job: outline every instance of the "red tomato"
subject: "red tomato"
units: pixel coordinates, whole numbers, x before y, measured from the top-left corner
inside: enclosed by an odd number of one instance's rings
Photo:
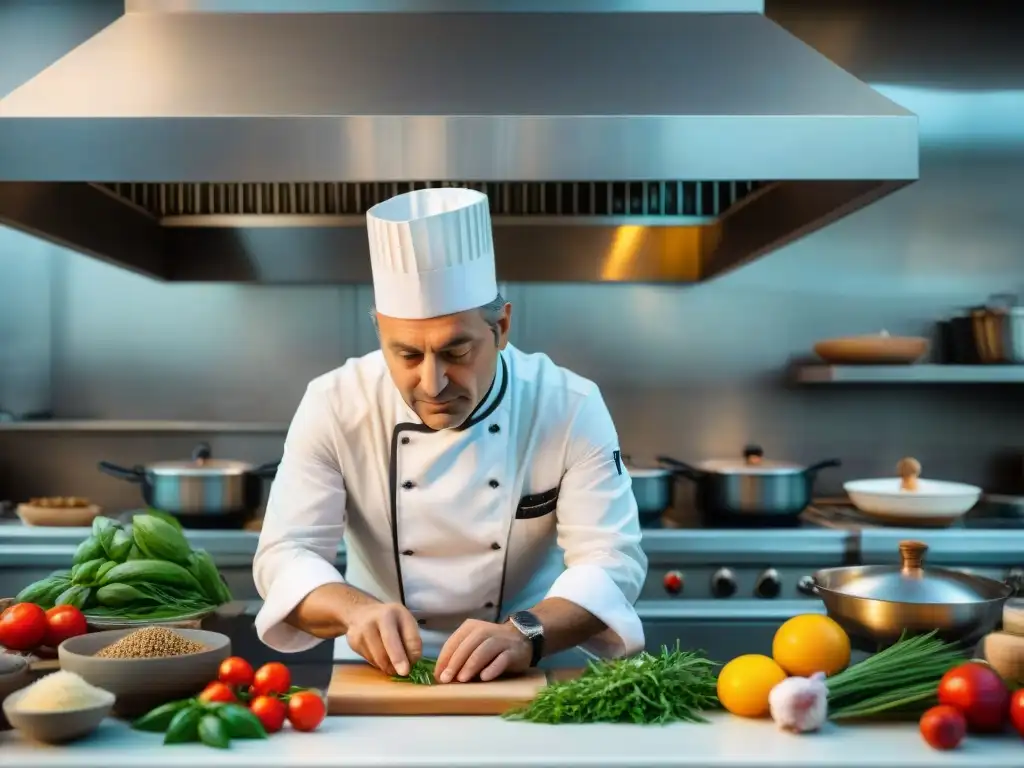
[[[1009,718],[1016,731],[1022,736],[1024,736],[1024,689],[1019,689],[1013,693],[1010,701],[1009,712]]]
[[[226,685],[240,687],[247,687],[251,685],[254,678],[254,674],[252,666],[245,660],[239,657],[229,657],[222,662],[219,668],[218,676],[218,680]]]
[[[60,605],[46,611],[47,629],[44,640],[44,645],[55,648],[64,640],[88,633],[87,620],[78,608],[70,605]]]
[[[199,696],[199,700],[205,703],[223,702],[228,703],[235,702],[236,698],[232,689],[224,683],[219,681],[215,681],[208,684]]]
[[[21,651],[33,650],[41,645],[45,638],[48,626],[45,610],[36,605],[31,603],[19,603],[9,607],[0,614],[0,645],[12,650]]]
[[[281,700],[273,696],[261,695],[252,700],[249,706],[250,710],[260,721],[267,733],[275,733],[283,727],[287,712],[287,707]]]
[[[925,712],[921,718],[919,725],[921,734],[927,744],[936,750],[950,750],[956,748],[966,735],[967,723],[960,711],[950,706],[941,705],[932,708]]]
[[[262,666],[254,673],[253,690],[255,694],[260,695],[283,694],[287,693],[291,686],[291,677],[290,672],[284,664],[277,662],[271,662]]]
[[[968,662],[949,670],[940,681],[938,688],[938,703],[954,707],[962,713],[970,730],[991,733],[1003,730],[1008,714],[1009,692],[1000,675],[984,663]]]
[[[296,730],[306,732],[315,730],[322,722],[326,714],[326,704],[317,691],[308,690],[295,693],[291,695],[287,705],[289,721]]]

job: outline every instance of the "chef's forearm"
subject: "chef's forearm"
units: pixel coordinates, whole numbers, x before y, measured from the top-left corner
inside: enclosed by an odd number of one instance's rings
[[[585,609],[570,601],[562,598],[547,598],[536,605],[531,611],[541,623],[544,629],[544,655],[548,656],[580,645],[607,628],[603,622]]]
[[[353,613],[368,605],[378,603],[376,599],[358,589],[344,583],[329,583],[315,589],[306,596],[287,617],[286,623],[319,638],[326,639],[336,638],[347,633]]]

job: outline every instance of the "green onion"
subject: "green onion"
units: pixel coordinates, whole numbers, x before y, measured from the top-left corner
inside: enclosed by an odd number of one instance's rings
[[[921,711],[936,702],[938,683],[948,670],[968,660],[958,644],[946,642],[936,637],[937,630],[927,634],[910,637],[905,632],[894,645],[835,675],[827,680],[830,720],[863,718],[884,714]]]

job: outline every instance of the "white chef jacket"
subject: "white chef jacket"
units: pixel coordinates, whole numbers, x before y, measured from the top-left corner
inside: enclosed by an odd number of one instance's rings
[[[637,507],[611,418],[597,385],[554,364],[545,354],[526,354],[509,345],[500,353],[494,382],[480,405],[460,428],[434,431],[420,420],[395,388],[380,350],[350,361],[310,383],[290,426],[282,458],[269,498],[254,564],[254,581],[264,602],[255,622],[260,640],[279,651],[296,652],[312,647],[320,640],[283,622],[304,596],[323,584],[347,582],[381,601],[403,603],[420,623],[425,655],[436,655],[445,639],[467,618],[502,622],[511,612],[530,608],[546,597],[559,597],[580,605],[608,627],[581,647],[601,657],[627,656],[644,648],[644,633],[634,605],[646,576],[647,559],[642,549]],[[338,544],[345,537],[347,566],[344,578],[334,566]]]

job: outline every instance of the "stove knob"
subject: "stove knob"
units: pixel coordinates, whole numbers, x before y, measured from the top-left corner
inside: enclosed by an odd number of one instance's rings
[[[672,595],[678,595],[684,590],[684,578],[682,573],[678,571],[670,571],[664,576],[663,585],[666,592]]]
[[[711,591],[714,598],[728,598],[735,594],[737,587],[735,575],[729,568],[721,568],[713,574],[711,581]]]
[[[755,593],[757,597],[765,599],[772,599],[778,597],[781,591],[781,580],[777,571],[773,568],[767,569],[759,576],[755,585]]]
[[[813,577],[809,575],[805,575],[800,578],[797,585],[797,590],[802,594],[807,596],[816,597],[815,584]]]

